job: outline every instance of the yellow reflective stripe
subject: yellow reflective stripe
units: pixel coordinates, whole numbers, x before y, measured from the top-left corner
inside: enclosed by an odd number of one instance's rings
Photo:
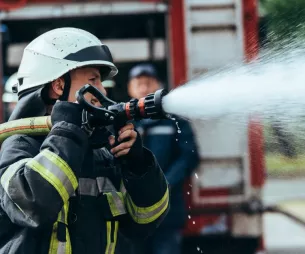
[[[64,222],[67,226],[68,224],[68,216],[69,202],[68,202],[64,204],[64,211],[63,209],[64,213]]]
[[[140,224],[147,224],[154,221],[160,217],[165,211],[168,207],[169,203],[169,194],[168,187],[162,199],[153,205],[149,207],[139,207],[135,205],[128,193],[127,192],[126,199],[127,209],[134,221]]]
[[[65,248],[65,254],[69,254],[72,253],[72,249],[71,242],[69,234],[68,227],[66,229],[66,240],[67,240]]]
[[[118,221],[114,221],[114,229],[113,242],[111,242],[111,231],[112,227],[111,223],[112,223],[111,221],[107,221],[106,223],[107,235],[107,243],[106,247],[105,254],[114,254],[115,252],[115,251],[117,240],[118,229],[119,223]]]
[[[56,165],[63,171],[70,181],[75,191],[78,186],[78,182],[77,179],[72,170],[66,162],[60,157],[47,149],[43,150],[40,154],[44,155],[52,162]]]
[[[137,210],[137,212],[141,213],[145,213],[152,212],[159,208],[165,201],[169,199],[169,192],[168,188],[167,188],[165,193],[161,200],[154,204],[154,205],[147,207],[137,207],[133,202],[130,196],[128,195],[130,198],[131,203]]]
[[[69,234],[68,227],[66,227],[66,242],[64,244],[65,254],[69,254],[72,253],[72,249],[71,242]],[[69,202],[65,203],[63,208],[62,211],[64,214],[64,222],[67,226],[68,224],[68,217],[69,203],[67,203]]]
[[[114,238],[113,249],[113,253],[115,253],[115,251],[117,240],[118,230],[119,226],[119,222],[117,221],[115,221],[115,225]]]
[[[107,193],[103,193],[106,195],[111,212],[113,216],[117,216],[119,215],[126,214],[126,210],[124,204],[124,197],[123,193],[119,192],[109,192]]]
[[[59,242],[57,239],[57,222],[55,222],[53,226],[53,228],[51,238],[49,250],[48,254],[57,254],[57,253]]]
[[[9,195],[9,191],[8,190],[10,181],[14,175],[20,168],[21,166],[30,160],[32,159],[30,158],[26,158],[21,160],[20,160],[17,162],[16,162],[8,167],[2,176],[0,181],[2,186],[8,195]]]
[[[105,254],[110,254],[111,238],[111,221],[107,221],[106,224],[107,238],[107,242]]]
[[[67,214],[68,214],[69,203],[67,203],[69,202],[65,203],[63,207],[58,216],[58,217],[57,221],[61,222],[67,225],[68,224],[67,222],[68,218]]]
[[[68,201],[69,197],[69,195],[65,187],[61,181],[57,178],[57,176],[47,169],[42,165],[33,159],[28,162],[27,165],[29,167],[40,174],[44,179],[45,179],[57,190],[61,197],[64,203],[65,203]]]
[[[57,236],[57,232],[58,222],[63,222],[63,220],[67,226],[68,215],[69,203],[65,203],[62,209],[58,215],[58,220],[54,223],[51,238],[49,250],[48,254],[72,254],[72,249],[71,242],[69,234],[68,227],[66,227],[66,242],[62,242],[58,241]]]

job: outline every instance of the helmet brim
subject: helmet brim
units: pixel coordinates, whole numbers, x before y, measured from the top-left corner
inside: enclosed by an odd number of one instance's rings
[[[31,82],[27,82],[27,84],[19,84],[18,95],[29,89],[33,89],[31,88],[35,87],[39,88],[43,84],[48,84],[56,79],[61,77],[65,74],[73,70],[80,68],[92,66],[101,68],[101,70],[104,66],[106,71],[108,68],[108,71],[103,73],[102,80],[108,79],[114,77],[118,72],[118,70],[114,64],[110,62],[106,61],[98,60],[91,60],[93,61],[89,61],[79,62],[69,61],[69,67],[63,70],[58,70],[57,75],[52,79],[39,80],[39,83]],[[25,74],[25,78],[26,80],[26,76]]]

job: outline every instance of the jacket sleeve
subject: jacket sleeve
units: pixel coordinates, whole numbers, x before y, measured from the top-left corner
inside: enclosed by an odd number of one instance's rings
[[[177,143],[178,147],[178,153],[176,158],[169,167],[166,171],[165,176],[168,181],[170,186],[174,186],[182,181],[195,169],[199,162],[199,157],[195,139],[192,129],[190,125],[187,121],[181,120],[179,122],[179,128],[182,130]]]
[[[169,191],[167,181],[154,156],[149,150],[144,149],[147,172],[142,176],[132,176],[127,170],[123,170],[123,184],[126,191],[124,195],[126,211],[128,212],[125,220],[121,222],[120,229],[125,236],[129,238],[144,238],[149,235],[152,234],[162,221],[168,212],[169,208]]]
[[[63,205],[74,193],[79,184],[74,172],[79,172],[82,165],[83,157],[87,144],[87,137],[83,131],[75,125],[64,122],[58,122],[52,129],[42,145],[33,138],[25,135],[16,135],[9,138],[3,143],[0,161],[0,203],[2,208],[10,218],[12,222],[18,225],[28,227],[37,227],[46,222],[54,222],[63,206]]]

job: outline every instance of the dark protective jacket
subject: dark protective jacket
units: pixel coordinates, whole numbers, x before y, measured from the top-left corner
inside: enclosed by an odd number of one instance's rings
[[[116,168],[112,155],[105,148],[99,149],[92,149],[88,143],[88,139],[84,132],[76,125],[65,122],[55,124],[47,137],[36,137],[24,135],[15,135],[7,139],[2,145],[0,157],[0,254],[23,253],[30,254],[58,253],[89,254],[114,253],[118,231],[130,238],[143,238],[152,233],[162,220],[169,208],[169,193],[166,180],[153,155],[149,150],[144,149],[146,173],[140,177],[132,174],[128,164]]]
[[[161,226],[164,229],[175,229],[183,227],[187,217],[184,199],[185,192],[184,187],[185,181],[199,164],[199,156],[194,134],[190,124],[186,121],[176,117],[176,121],[166,120],[152,120],[148,119],[137,123],[138,130],[142,135],[144,145],[153,152],[168,181],[171,190],[170,205],[171,208],[169,212]]]

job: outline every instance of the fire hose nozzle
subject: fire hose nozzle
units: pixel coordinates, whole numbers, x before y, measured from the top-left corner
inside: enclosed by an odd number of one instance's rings
[[[76,95],[78,103],[89,113],[89,123],[93,126],[105,126],[110,125],[116,122],[116,120],[124,121],[133,120],[138,120],[147,118],[156,119],[163,119],[168,117],[169,115],[166,114],[163,109],[162,104],[163,97],[168,93],[166,89],[161,89],[153,93],[149,94],[145,97],[138,99],[133,99],[126,103],[117,103],[111,100],[104,95],[96,88],[88,84],[82,88],[78,91]],[[94,96],[100,103],[101,107],[94,106],[88,101],[86,101],[86,96],[88,93]]]
[[[163,119],[168,117],[168,116],[164,111],[162,106],[162,102],[163,98],[168,92],[164,89],[159,89],[161,90],[158,90],[154,93],[149,94],[145,97],[138,99],[140,100],[134,99],[127,103],[126,104],[125,108],[126,114],[129,120],[136,119],[150,118],[151,119]]]
[[[139,120],[148,118],[153,119],[163,119],[171,117],[164,112],[162,102],[164,96],[168,93],[166,89],[161,89],[138,100],[137,99],[133,99],[126,103],[117,103],[109,99],[94,87],[88,84],[79,90],[76,95],[78,103],[83,107],[83,129],[91,131],[96,127],[101,127],[111,125],[115,126],[116,131],[130,120]],[[52,127],[52,124],[50,120],[50,116],[42,116],[40,117],[35,117],[16,120],[1,124],[0,127],[0,144],[7,138],[12,135],[17,134],[42,135],[47,135]],[[101,106],[99,107],[92,105],[87,98],[88,93],[94,96],[99,102]]]

